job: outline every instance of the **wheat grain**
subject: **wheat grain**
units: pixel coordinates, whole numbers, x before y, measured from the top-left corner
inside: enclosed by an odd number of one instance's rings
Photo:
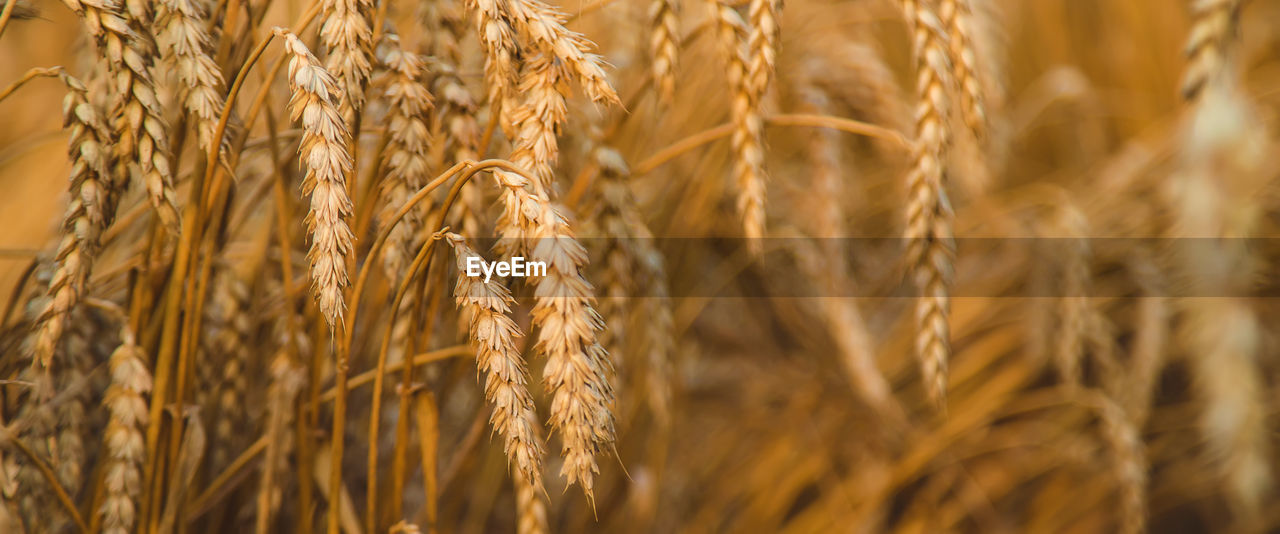
[[[1102,436],[1111,454],[1116,478],[1120,484],[1121,504],[1119,512],[1121,528],[1117,531],[1127,534],[1140,534],[1146,531],[1147,505],[1147,455],[1138,430],[1117,403],[1101,394],[1087,396],[1088,403],[1097,414],[1100,423]]]
[[[458,309],[470,316],[470,337],[476,352],[477,368],[485,373],[485,397],[493,406],[490,422],[496,432],[504,437],[504,447],[517,481],[522,481],[537,493],[542,491],[541,471],[543,450],[535,429],[537,419],[532,397],[527,388],[525,364],[513,340],[521,334],[518,326],[508,317],[513,300],[505,287],[495,281],[485,282],[465,275],[469,258],[484,258],[468,246],[465,239],[456,234],[446,234],[445,239],[454,249],[459,273],[454,293]]]
[[[214,472],[220,471],[243,444],[242,433],[246,428],[247,416],[244,400],[249,390],[248,384],[251,332],[252,325],[249,317],[250,289],[231,266],[223,264],[214,274],[204,328],[206,332],[205,351],[197,365],[208,370],[203,373],[209,377],[208,387],[199,389],[212,394],[212,401],[198,404],[209,408],[204,413],[212,414],[213,438],[209,453],[209,467]]]
[[[1053,348],[1053,361],[1062,380],[1070,386],[1079,386],[1082,379],[1081,367],[1084,356],[1083,340],[1091,310],[1088,294],[1091,277],[1088,258],[1090,253],[1085,236],[1086,223],[1084,214],[1069,203],[1060,204],[1056,227],[1064,233],[1060,236],[1054,236],[1064,242],[1059,249],[1061,256],[1061,275],[1058,298],[1059,323]]]
[[[514,132],[514,125],[508,117],[517,105],[513,94],[519,79],[519,72],[516,56],[520,47],[516,41],[516,33],[498,2],[494,0],[467,0],[466,5],[475,15],[478,40],[485,49],[485,81],[491,113],[502,113],[501,125],[506,132]]]
[[[670,360],[674,349],[674,323],[663,256],[656,248],[652,233],[642,219],[629,183],[630,171],[623,157],[614,149],[601,146],[594,151],[601,174],[598,186],[599,204],[591,219],[605,240],[606,251],[600,255],[606,268],[602,283],[605,288],[600,310],[610,328],[601,334],[600,342],[617,361],[631,360],[636,376],[643,379],[643,396],[657,420],[664,425],[670,423],[672,397]],[[626,347],[626,351],[614,350]]]
[[[349,133],[333,101],[340,92],[334,79],[295,35],[277,27],[276,34],[285,39],[286,52],[290,55],[289,68],[290,85],[293,93],[289,103],[291,120],[300,121],[304,132],[299,151],[300,163],[307,168],[302,190],[310,197],[310,209],[307,220],[311,243],[309,255],[313,287],[321,310],[332,330],[342,317],[345,309],[343,290],[348,284],[346,266],[354,238],[346,220],[352,214],[352,204],[346,188],[346,173],[352,169],[352,160],[348,151]]]

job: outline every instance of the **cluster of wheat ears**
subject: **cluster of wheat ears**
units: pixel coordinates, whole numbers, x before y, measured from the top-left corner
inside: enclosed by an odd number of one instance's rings
[[[1280,459],[1275,409],[1280,400],[1280,310],[1271,299],[1280,208],[1273,163],[1280,6],[1268,0],[1135,1],[859,0],[603,0],[555,5],[535,0],[0,0],[0,74],[16,76],[0,102],[50,102],[33,88],[59,88],[66,157],[20,179],[59,184],[67,199],[49,248],[5,253],[8,298],[0,323],[0,532],[551,532],[1017,532],[1270,531],[1280,527],[1273,482]],[[45,105],[0,108],[14,126],[0,138],[0,168],[35,150]],[[464,275],[469,258],[516,258],[546,262],[546,276],[486,281]],[[17,65],[45,41],[68,49],[62,66]],[[8,208],[1,224],[48,214]]]

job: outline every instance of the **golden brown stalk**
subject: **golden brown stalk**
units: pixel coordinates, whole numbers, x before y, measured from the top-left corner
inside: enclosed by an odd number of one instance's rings
[[[303,136],[299,151],[300,162],[307,168],[302,190],[310,196],[310,209],[307,220],[311,243],[309,257],[314,291],[320,307],[331,330],[342,319],[345,308],[343,290],[348,285],[347,266],[348,256],[352,250],[353,235],[346,220],[352,214],[352,204],[346,188],[346,174],[353,168],[348,146],[350,141],[347,128],[333,101],[340,91],[332,75],[324,69],[301,41],[286,30],[277,27],[274,32],[285,40],[286,51],[290,55],[289,74],[292,96],[289,103],[291,120],[302,122]]]
[[[939,9],[939,15],[946,26],[946,32],[954,81],[958,84],[961,96],[961,106],[963,118],[973,135],[980,139],[985,136],[987,119],[981,77],[977,64],[978,60],[971,23],[972,7],[970,0],[942,0]]]
[[[161,0],[156,27],[157,40],[168,63],[173,66],[182,85],[179,89],[180,99],[195,122],[200,147],[207,154],[216,131],[220,113],[223,107],[224,78],[212,55],[213,51],[209,36],[205,30],[208,24],[208,16],[201,4],[192,0]],[[225,136],[219,148],[220,158],[226,159],[229,142]]]
[[[167,128],[150,71],[153,46],[147,31],[149,19],[146,9],[130,7],[126,12],[118,0],[63,0],[67,5],[81,17],[88,31],[93,38],[111,76],[117,99],[113,106],[115,144],[113,178],[115,188],[123,189],[132,175],[143,184],[158,218],[170,231],[177,233],[180,223],[174,199],[172,170],[170,166]]]
[[[387,72],[386,79],[382,81],[384,97],[389,108],[387,119],[388,144],[382,154],[382,166],[386,177],[381,181],[382,210],[379,216],[380,227],[385,227],[387,219],[395,214],[414,193],[424,185],[431,165],[428,155],[430,131],[428,124],[428,115],[433,106],[433,101],[423,79],[426,71],[421,57],[403,50],[396,35],[387,35],[384,55],[380,59]],[[408,213],[403,221],[392,230],[384,256],[384,266],[390,280],[399,280],[412,257],[416,236],[420,230],[420,211],[416,210]]]
[[[485,397],[494,406],[489,420],[496,432],[505,437],[504,449],[517,481],[524,481],[536,493],[542,493],[541,473],[543,449],[536,432],[537,417],[532,397],[527,388],[527,373],[523,359],[514,341],[521,335],[519,328],[510,318],[512,299],[507,289],[496,280],[487,282],[466,275],[469,258],[484,259],[471,248],[460,235],[449,233],[444,238],[454,249],[459,272],[454,293],[459,310],[470,316],[470,337],[476,352],[477,368],[485,373]]]
[[[112,137],[102,118],[88,99],[87,89],[80,81],[68,75],[61,74],[69,92],[64,101],[64,126],[70,128],[71,134],[68,146],[71,165],[69,194],[70,198],[62,226],[63,233],[54,259],[56,267],[48,289],[48,300],[37,317],[33,346],[33,359],[45,368],[49,367],[60,338],[72,311],[84,295],[94,259],[99,251],[101,234],[114,216],[119,195],[112,192],[109,145]]]
[[[593,289],[581,274],[587,262],[586,251],[575,238],[563,214],[527,177],[500,169],[492,174],[503,189],[505,212],[499,224],[502,233],[517,249],[528,252],[534,261],[547,262],[546,276],[533,278],[536,300],[532,313],[532,323],[539,329],[536,347],[547,359],[543,379],[548,391],[553,395],[550,425],[561,434],[565,462],[560,472],[571,483],[580,482],[589,500],[593,499],[593,479],[598,470],[594,454],[612,445],[614,438],[614,418],[611,407],[614,397],[611,381],[613,370],[608,354],[597,341],[597,333],[605,326],[593,305]]]
[[[657,92],[659,102],[664,105],[670,104],[674,96],[675,88],[675,78],[680,36],[677,0],[651,0],[649,9],[651,70]]]
[[[1243,4],[1243,0],[1193,0],[1193,20],[1185,51],[1187,62],[1180,91],[1185,100],[1196,100],[1206,85],[1233,74],[1229,64],[1239,29],[1240,12]]]
[[[916,312],[917,329],[915,346],[928,396],[939,405],[944,405],[950,351],[949,298],[954,250],[950,204],[944,186],[944,154],[947,141],[945,74],[947,70],[947,58],[940,35],[944,33],[939,20],[927,1],[903,0],[905,14],[913,32],[917,69],[916,144],[913,166],[907,178],[908,198],[906,213],[907,267],[915,277],[918,294]]]
[[[141,468],[146,453],[141,430],[148,422],[147,405],[143,396],[151,390],[151,376],[146,367],[146,354],[134,342],[132,334],[127,331],[122,334],[122,344],[110,358],[110,373],[112,382],[104,400],[110,416],[104,436],[104,449],[107,456],[103,482],[104,496],[101,507],[96,512],[101,516],[102,532],[108,534],[127,534],[133,531],[137,512],[137,499],[141,486]]]
[[[372,35],[368,18],[372,9],[372,2],[368,0],[322,0],[323,25],[320,32],[326,55],[325,67],[341,84],[342,91],[338,93],[340,108],[344,115],[351,111],[361,111],[365,100],[365,87],[371,73]]]

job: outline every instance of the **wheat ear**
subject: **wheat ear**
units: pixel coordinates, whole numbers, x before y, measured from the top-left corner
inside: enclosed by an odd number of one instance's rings
[[[469,258],[484,259],[469,246],[460,235],[449,233],[444,238],[454,249],[459,273],[454,292],[458,309],[470,317],[470,338],[476,352],[477,368],[485,374],[485,397],[494,406],[489,422],[505,441],[504,449],[518,481],[523,480],[539,493],[542,489],[541,473],[543,448],[536,432],[536,414],[532,396],[527,388],[527,374],[524,361],[514,341],[521,335],[520,329],[509,316],[510,306],[514,301],[505,287],[497,281],[485,281],[465,275]]]
[[[644,377],[645,399],[658,422],[663,425],[670,423],[672,396],[670,361],[675,341],[674,318],[670,300],[664,258],[655,245],[652,233],[642,218],[629,184],[630,170],[622,156],[613,148],[602,147],[595,149],[595,159],[600,168],[599,189],[600,205],[594,218],[610,248],[603,255],[606,272],[604,281],[606,300],[600,305],[610,327],[601,337],[601,343],[612,351],[614,346],[625,345],[629,351],[622,356],[634,355],[632,364]],[[616,308],[611,314],[604,309],[610,300]],[[616,340],[612,345],[605,341],[606,337]],[[634,306],[621,306],[629,300]],[[623,300],[627,295],[640,298]]]
[[[146,454],[142,432],[148,421],[147,404],[143,396],[151,390],[151,376],[146,367],[146,355],[134,341],[132,333],[124,332],[121,346],[110,357],[111,384],[104,401],[110,416],[104,436],[107,459],[103,480],[104,498],[98,512],[102,521],[102,532],[109,534],[127,534],[133,531],[137,507],[136,499],[141,489],[141,468]]]
[[[32,358],[45,367],[49,366],[71,312],[83,296],[94,259],[99,251],[101,234],[115,214],[115,201],[119,196],[111,193],[108,146],[112,138],[102,118],[88,100],[87,88],[78,80],[61,72],[68,91],[64,104],[64,124],[71,132],[68,149],[72,167],[70,174],[70,200],[64,216],[62,234],[54,260],[56,266],[48,290],[48,300],[37,317]]]
[[[971,132],[980,139],[985,136],[987,120],[985,101],[982,86],[982,79],[978,70],[978,56],[974,46],[975,41],[971,25],[972,9],[971,0],[942,0],[938,13],[947,27],[948,47],[954,80],[960,89],[962,115]]]
[[[326,55],[325,67],[341,83],[342,90],[336,94],[340,101],[340,110],[345,114],[362,109],[365,99],[365,87],[371,72],[372,33],[367,13],[372,9],[371,0],[322,0],[321,5],[324,22],[320,32]]]
[[[214,393],[211,401],[203,404],[216,408],[205,412],[213,415],[213,437],[209,453],[209,466],[215,473],[225,467],[243,441],[241,436],[247,416],[244,401],[248,388],[248,368],[251,350],[249,342],[252,328],[248,311],[251,290],[231,267],[224,264],[216,271],[203,329],[206,333],[205,352],[197,363],[209,378],[207,391]]]
[[[914,37],[917,73],[916,133],[914,162],[907,178],[908,200],[906,214],[907,265],[914,275],[919,294],[916,310],[916,354],[920,361],[925,388],[930,398],[940,405],[944,403],[950,350],[949,295],[952,273],[953,240],[951,226],[951,209],[944,186],[944,153],[947,141],[945,74],[947,70],[947,59],[942,36],[945,32],[933,9],[924,1],[904,0],[903,7]]]
[[[166,58],[176,69],[178,78],[182,85],[179,91],[183,102],[189,114],[194,118],[200,147],[207,153],[215,135],[220,113],[224,104],[224,78],[219,67],[213,59],[210,39],[205,30],[208,24],[208,16],[201,4],[192,0],[161,0],[156,34],[158,42]],[[225,136],[218,147],[219,157],[226,161],[229,142]]]
[[[1229,63],[1234,41],[1239,31],[1240,13],[1244,0],[1192,0],[1193,20],[1185,51],[1187,61],[1180,90],[1185,100],[1196,100],[1206,85],[1214,80],[1231,74]]]
[[[1271,180],[1265,157],[1270,135],[1250,103],[1230,77],[1234,71],[1211,77],[1197,94],[1184,140],[1183,168],[1169,181],[1175,195],[1176,228],[1185,242],[1194,242],[1211,248],[1193,247],[1182,252],[1180,267],[1195,292],[1206,297],[1184,299],[1185,315],[1180,327],[1203,406],[1201,429],[1212,463],[1218,469],[1235,518],[1242,530],[1258,529],[1273,482],[1269,451],[1265,390],[1258,364],[1263,351],[1261,322],[1249,296],[1258,259],[1246,244],[1263,227],[1256,197],[1247,192],[1260,190]]]
[[[67,5],[81,17],[104,59],[116,93],[113,112],[115,144],[113,177],[115,188],[123,189],[133,171],[131,165],[137,164],[138,176],[160,221],[172,232],[178,232],[180,223],[174,199],[172,170],[169,161],[169,148],[166,135],[167,129],[150,71],[152,45],[140,20],[132,20],[117,0],[63,0]],[[133,9],[138,13],[146,10]]]
[[[504,131],[511,132],[515,127],[506,117],[517,105],[514,99],[514,92],[519,79],[519,71],[516,58],[519,48],[516,39],[516,32],[505,15],[500,4],[495,0],[467,0],[466,5],[475,15],[478,39],[485,51],[485,83],[488,93],[488,100],[491,110],[498,110],[503,115],[502,126]]]
[[[349,283],[346,268],[354,237],[346,221],[352,212],[352,203],[348,194],[345,176],[352,168],[352,159],[348,150],[349,132],[333,100],[341,93],[334,79],[296,36],[279,27],[273,32],[285,39],[286,52],[290,55],[289,77],[292,94],[289,104],[291,120],[302,122],[303,135],[299,150],[300,163],[307,169],[302,190],[311,197],[307,221],[311,244],[309,255],[313,287],[321,310],[331,329],[342,318],[345,308],[343,290]]]
[[[1102,394],[1091,394],[1084,397],[1086,402],[1097,414],[1103,439],[1110,453],[1116,478],[1120,486],[1121,502],[1119,511],[1121,527],[1118,531],[1124,534],[1140,534],[1146,531],[1147,503],[1147,479],[1148,463],[1145,448],[1138,430],[1119,404]]]
[[[680,34],[679,29],[678,4],[677,0],[651,0],[649,9],[651,70],[659,102],[665,105],[670,103],[674,97]]]
[[[715,18],[717,44],[726,61],[728,82],[731,95],[730,114],[733,127],[731,139],[734,156],[733,175],[738,194],[737,204],[743,223],[744,234],[752,250],[758,252],[762,244],[758,238],[763,237],[765,224],[764,199],[763,152],[760,143],[763,124],[756,108],[748,78],[747,59],[738,35],[746,26],[736,10],[718,0],[711,0]],[[754,10],[759,0],[752,5]]]
[[[517,522],[517,534],[546,534],[550,532],[548,522],[546,504],[541,497],[541,489],[531,482],[520,473],[515,473],[514,478],[514,489],[516,498]]]
[[[385,54],[380,59],[388,74],[382,84],[384,96],[389,109],[387,117],[387,146],[382,155],[381,165],[385,172],[385,177],[381,183],[382,209],[378,223],[383,226],[425,182],[425,177],[431,165],[428,154],[430,133],[428,122],[434,101],[423,80],[426,70],[421,57],[403,50],[396,35],[386,35]],[[414,240],[421,227],[419,212],[411,211],[401,223],[393,228],[384,257],[384,266],[390,280],[398,280],[409,260]]]
[[[568,220],[544,193],[536,191],[536,183],[522,175],[502,170],[492,173],[503,190],[505,212],[498,224],[503,236],[514,241],[517,249],[529,251],[534,260],[547,263],[546,276],[533,278],[536,287],[532,321],[538,332],[536,348],[548,358],[543,373],[544,384],[553,397],[550,424],[561,436],[565,462],[560,472],[571,483],[580,482],[589,500],[593,498],[593,479],[598,470],[594,455],[614,441],[613,390],[610,382],[613,371],[608,355],[598,342],[597,334],[605,326],[593,305],[593,289],[581,274],[587,262],[586,251],[570,232]]]

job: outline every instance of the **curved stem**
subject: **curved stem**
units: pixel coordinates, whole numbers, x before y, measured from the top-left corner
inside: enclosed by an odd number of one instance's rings
[[[395,294],[390,303],[390,316],[384,321],[382,340],[376,365],[371,409],[367,464],[367,495],[366,526],[371,532],[375,530],[375,517],[378,500],[378,478],[377,469],[379,454],[379,428],[381,424],[381,409],[390,343],[399,310],[412,282],[420,273],[429,272],[433,251],[448,212],[457,199],[462,187],[479,169],[472,169],[454,182],[435,222],[430,226],[438,230],[423,245],[411,265],[408,273],[402,278]],[[425,186],[422,191],[407,203],[405,208],[410,208],[416,201],[426,197],[430,191]],[[396,218],[390,221],[391,225],[400,223],[402,213],[398,213]],[[372,253],[367,257],[366,264],[370,263],[368,258],[377,258]],[[401,212],[408,213],[403,207]]]
[[[17,4],[16,0],[6,0],[3,10],[0,14],[0,35],[2,35],[9,22]]]
[[[903,150],[912,148],[914,143],[898,132],[891,129],[864,122],[832,116],[807,114],[779,114],[766,117],[766,122],[772,126],[797,126],[830,128],[853,134],[876,138],[892,142]],[[733,124],[723,124],[686,137],[658,151],[635,166],[633,174],[638,175],[648,173],[684,153],[729,135],[733,132]]]
[[[28,70],[21,78],[0,91],[0,101],[2,101],[28,82],[38,77],[56,77],[61,75],[63,71],[61,65],[47,68],[33,68]],[[3,31],[3,17],[0,15],[0,31]]]

